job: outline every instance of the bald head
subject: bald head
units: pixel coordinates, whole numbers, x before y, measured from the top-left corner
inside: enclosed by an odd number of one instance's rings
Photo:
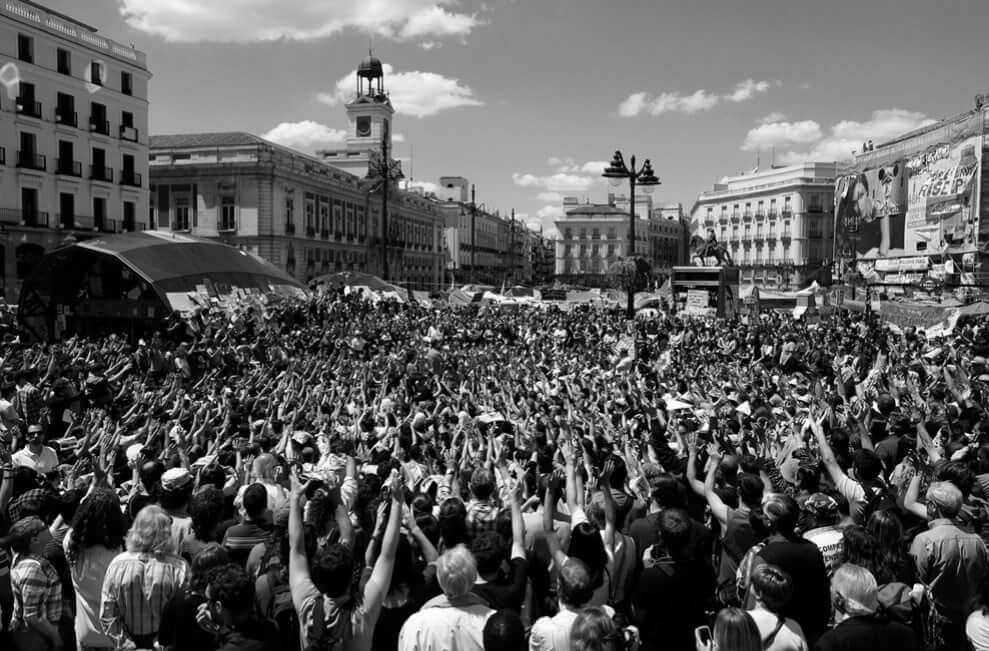
[[[252,473],[254,477],[261,479],[274,480],[275,471],[278,466],[278,462],[273,455],[265,453],[258,456],[254,461],[252,467]]]

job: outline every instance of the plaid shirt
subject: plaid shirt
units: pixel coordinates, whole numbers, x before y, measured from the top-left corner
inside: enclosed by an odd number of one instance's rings
[[[26,425],[37,424],[41,424],[42,412],[44,405],[44,400],[40,391],[32,383],[27,383],[22,387],[17,389],[15,393],[14,406],[18,415]]]
[[[40,618],[54,625],[58,625],[63,613],[62,588],[58,573],[48,561],[40,557],[31,555],[15,555],[11,575],[11,580],[14,596],[14,607],[10,630],[23,632],[29,630],[29,621]]]
[[[117,648],[133,648],[132,637],[149,635],[158,633],[164,605],[187,584],[189,572],[188,564],[180,557],[170,554],[159,554],[155,555],[123,552],[111,561],[104,578],[101,600],[100,618],[104,631],[116,644]]]

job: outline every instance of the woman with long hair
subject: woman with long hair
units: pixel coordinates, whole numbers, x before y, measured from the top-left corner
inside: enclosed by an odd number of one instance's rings
[[[706,643],[699,640],[697,644],[697,651],[763,651],[763,642],[759,629],[751,616],[744,610],[740,608],[729,607],[721,610],[718,614],[715,621],[712,634],[712,639]]]
[[[112,640],[104,634],[99,616],[103,580],[110,563],[122,550],[127,528],[120,506],[120,500],[111,489],[95,489],[79,506],[63,542],[63,546],[70,571],[76,602],[75,631],[77,642],[83,648],[105,648],[113,645]]]
[[[148,505],[139,512],[125,538],[126,551],[114,558],[107,570],[103,585],[100,617],[104,630],[117,648],[152,648],[158,635],[164,605],[185,586],[188,579],[188,565],[176,552],[176,546],[172,533],[172,517],[158,505]]]
[[[866,528],[859,525],[852,525],[845,528],[842,533],[842,547],[836,567],[849,563],[865,568],[874,574],[874,570],[876,563],[876,542],[873,536]]]
[[[902,521],[896,512],[890,509],[882,509],[872,513],[866,524],[866,529],[873,537],[875,544],[875,565],[873,572],[880,586],[893,582],[901,582],[907,585],[913,585],[916,578],[915,563],[908,555],[905,543],[906,538]]]

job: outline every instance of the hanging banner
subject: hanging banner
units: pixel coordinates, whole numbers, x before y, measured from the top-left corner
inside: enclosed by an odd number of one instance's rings
[[[938,144],[873,167],[865,167],[835,179],[835,249],[837,258],[877,259],[876,271],[884,271],[879,262],[891,265],[903,256],[925,256],[945,253],[960,254],[976,250],[979,231],[979,183],[982,171],[982,137],[976,136],[952,142]],[[920,270],[900,267],[889,271]]]
[[[688,314],[698,314],[703,315],[709,313],[709,309],[710,296],[708,290],[688,290],[686,294],[686,304],[684,312]]]

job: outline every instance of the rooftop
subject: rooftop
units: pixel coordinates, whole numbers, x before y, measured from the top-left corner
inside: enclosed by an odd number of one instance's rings
[[[607,204],[584,204],[566,211],[566,216],[593,215],[620,215],[627,216],[627,211],[620,210],[614,206]]]
[[[207,132],[205,133],[173,134],[167,135],[151,135],[150,140],[150,147],[161,149],[202,148],[209,147],[234,147],[256,145],[269,145],[273,147],[279,146],[258,136],[245,132]]]
[[[51,33],[59,38],[76,41],[86,46],[146,70],[146,55],[132,46],[126,46],[97,34],[97,29],[68,16],[45,7],[30,0],[3,0],[0,4],[0,12],[17,21]]]

